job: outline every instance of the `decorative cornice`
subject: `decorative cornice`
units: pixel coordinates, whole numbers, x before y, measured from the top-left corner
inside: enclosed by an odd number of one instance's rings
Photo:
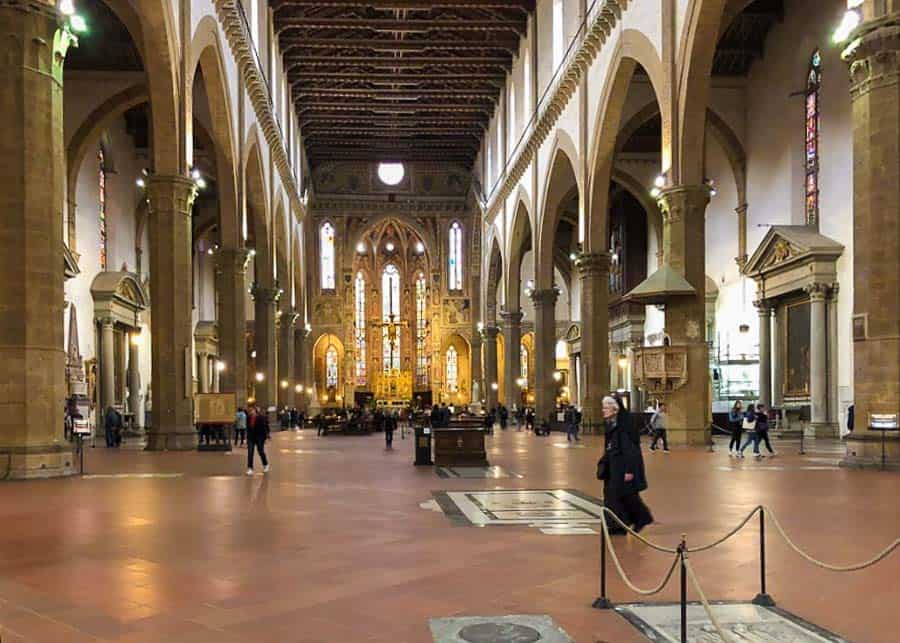
[[[238,4],[239,0],[213,0],[219,21],[228,40],[231,51],[254,109],[259,126],[262,131],[279,172],[283,187],[287,193],[296,214],[302,219],[306,213],[306,209],[301,199],[299,189],[295,181],[282,133],[274,114],[269,92],[269,87],[257,62],[257,53]]]
[[[559,118],[567,106],[583,78],[622,15],[622,5],[627,4],[627,0],[605,0],[602,7],[586,30],[584,37],[572,55],[566,68],[560,73],[550,99],[540,113],[530,133],[521,146],[513,162],[507,166],[508,170],[501,185],[495,189],[485,210],[487,223],[492,222],[499,209],[518,184],[527,169],[533,161],[538,151],[554,128]]]
[[[314,216],[333,216],[351,213],[355,215],[361,213],[368,213],[379,214],[384,212],[393,213],[457,213],[464,213],[469,210],[467,201],[425,201],[421,200],[395,201],[391,202],[386,200],[374,201],[351,199],[323,199],[317,198],[309,213]]]

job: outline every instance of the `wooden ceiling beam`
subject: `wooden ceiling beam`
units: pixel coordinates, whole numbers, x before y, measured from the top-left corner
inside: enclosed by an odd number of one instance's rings
[[[472,116],[461,115],[455,116],[427,116],[421,117],[414,115],[407,115],[400,119],[396,117],[379,117],[341,113],[314,113],[300,118],[300,127],[320,123],[331,123],[368,124],[380,126],[396,125],[398,122],[404,125],[415,124],[427,125],[450,124],[462,124],[486,128],[488,122],[487,118],[479,118]]]
[[[427,56],[396,58],[392,57],[354,56],[305,56],[301,57],[291,56],[285,56],[285,63],[287,72],[291,72],[295,69],[313,67],[363,67],[377,69],[425,69],[431,67],[444,67],[448,68],[469,67],[501,68],[507,72],[511,67],[512,57],[507,56],[451,58],[444,56]]]
[[[284,54],[299,49],[366,49],[378,51],[410,51],[414,52],[432,50],[460,51],[475,50],[503,50],[515,54],[518,50],[519,38],[493,38],[484,41],[435,39],[423,40],[403,40],[360,38],[312,38],[282,35],[281,40]]]
[[[405,96],[412,98],[423,96],[427,97],[444,96],[454,96],[460,98],[478,98],[489,99],[496,98],[498,93],[496,89],[430,89],[380,88],[374,89],[352,88],[314,88],[304,87],[296,89],[295,94],[298,98],[305,96],[323,96],[352,98],[359,97],[376,98],[386,96],[395,98]]]
[[[470,136],[480,141],[481,129],[463,125],[455,126],[445,125],[433,125],[385,127],[356,125],[318,123],[301,128],[306,136],[333,134],[339,136],[361,135],[372,136],[414,136],[427,135],[456,136]]]
[[[404,10],[417,10],[426,11],[434,8],[455,9],[496,9],[517,10],[525,13],[534,11],[535,5],[535,0],[273,0],[271,4],[276,12],[287,8],[300,7],[320,8],[325,7],[361,7],[384,11],[397,9]]]
[[[296,71],[291,74],[292,85],[297,84],[292,81],[312,81],[316,80],[325,81],[366,81],[379,83],[392,82],[403,83],[432,81],[437,82],[489,81],[493,83],[505,82],[505,74],[499,73],[421,73],[417,74],[405,73],[394,73],[388,74],[382,73],[344,72]]]
[[[277,16],[276,21],[276,33],[281,34],[289,31],[303,29],[328,30],[337,30],[356,29],[366,31],[398,33],[430,33],[440,31],[510,32],[523,36],[527,28],[526,22],[522,19],[515,20],[507,19],[473,20],[424,19],[407,19],[403,20],[380,18],[341,18]]]

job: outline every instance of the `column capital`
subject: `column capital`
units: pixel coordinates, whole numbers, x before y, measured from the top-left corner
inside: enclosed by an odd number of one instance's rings
[[[235,273],[244,274],[248,266],[251,255],[250,250],[246,248],[219,248],[215,254],[215,262],[217,271],[231,270]]]
[[[657,202],[660,208],[664,222],[682,221],[688,212],[699,209],[704,211],[710,200],[710,188],[706,185],[683,185],[673,186],[662,190],[657,198]]]
[[[178,212],[187,216],[191,215],[193,203],[197,195],[197,186],[193,181],[185,177],[177,175],[151,175],[146,180],[146,196],[149,210],[151,215],[161,212]]]
[[[856,97],[876,88],[897,85],[900,68],[900,14],[893,14],[868,20],[860,25],[848,38],[857,45],[848,49],[843,56],[850,66],[851,88],[851,97]]]
[[[610,253],[606,252],[594,252],[580,255],[576,260],[575,264],[578,271],[579,276],[583,279],[594,277],[601,278],[608,275],[610,267],[611,257]]]
[[[519,310],[513,311],[501,310],[500,315],[502,321],[505,326],[518,325],[520,324],[523,318],[523,313]]]
[[[490,325],[486,325],[481,331],[481,336],[486,339],[491,341],[495,341],[500,331],[499,326]]]
[[[258,284],[254,284],[251,289],[251,294],[254,300],[262,303],[269,304],[275,303],[279,300],[282,293],[281,288],[262,286]]]
[[[99,320],[102,327],[113,327],[115,323],[114,317],[108,315],[100,318]]]
[[[754,301],[753,304],[757,309],[760,317],[766,317],[770,316],[774,308],[773,304],[769,299],[761,298]]]
[[[555,306],[560,292],[555,288],[547,288],[549,289],[534,290],[531,295],[531,298],[536,308],[539,307],[551,307]]]
[[[830,284],[815,282],[805,286],[804,289],[811,301],[825,301],[830,293]]]
[[[293,307],[289,307],[280,311],[279,312],[277,323],[282,329],[293,329],[294,326],[299,317],[299,315]]]

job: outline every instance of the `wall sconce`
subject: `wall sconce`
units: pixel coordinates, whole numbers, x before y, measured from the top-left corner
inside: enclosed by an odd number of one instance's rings
[[[287,389],[289,384],[287,380],[282,380],[280,383],[281,388],[283,389]]]
[[[226,365],[224,361],[218,360],[217,360],[215,365],[216,371],[217,371],[221,373],[222,372],[226,369]]]
[[[490,386],[493,391],[497,391],[499,388],[498,383],[496,382],[492,382]]]
[[[298,384],[296,385],[295,386],[295,393],[302,393],[304,389],[304,388],[302,385]]]
[[[553,380],[557,382],[561,381],[562,379],[562,373],[559,371],[554,371],[552,375]]]
[[[623,354],[621,354],[618,358],[618,365],[621,369],[625,369],[628,363],[627,357]]]
[[[255,375],[255,380],[258,382],[262,382],[264,379],[264,374],[261,372],[257,372]]]

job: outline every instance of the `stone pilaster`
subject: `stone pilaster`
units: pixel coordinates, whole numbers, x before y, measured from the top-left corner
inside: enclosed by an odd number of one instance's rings
[[[484,382],[482,366],[482,339],[481,334],[476,332],[472,335],[470,357],[471,355],[470,368],[471,375],[470,402],[474,409],[481,409],[481,400],[485,398]]]
[[[100,320],[100,358],[99,362],[100,380],[100,406],[104,414],[109,407],[115,406],[115,344],[114,321],[111,317],[106,317]]]
[[[140,353],[140,349],[141,335],[137,335],[133,332],[129,339],[128,377],[127,381],[129,390],[128,401],[129,411],[134,413],[136,428],[144,426],[144,419],[142,416],[141,399]]]
[[[216,254],[216,275],[218,280],[219,306],[218,324],[219,340],[219,349],[224,368],[220,375],[220,384],[222,392],[235,392],[238,406],[247,406],[247,371],[246,326],[246,272],[250,257],[249,249],[241,248],[221,248]]]
[[[0,149],[2,184],[0,192],[0,269],[4,283],[0,293],[0,409],[0,479],[60,476],[71,473],[72,454],[63,436],[62,412],[66,393],[63,324],[64,281],[61,260],[63,240],[63,188],[65,172],[62,95],[63,64],[69,40],[59,28],[59,15],[53,3],[19,0],[7,0],[0,5],[0,33],[3,43],[0,58]]]
[[[521,323],[523,316],[522,311],[517,310],[513,311],[501,311],[500,315],[504,342],[504,394],[506,407],[511,408],[513,403],[520,407],[522,398],[521,391],[516,382],[521,376],[520,352],[521,340]]]
[[[705,210],[709,200],[709,190],[706,185],[696,186],[679,186],[664,190],[658,200],[663,216],[663,261],[685,278],[695,290],[695,295],[672,297],[666,303],[666,330],[674,345],[687,347],[688,381],[684,386],[665,397],[668,404],[669,440],[682,444],[705,444],[711,420],[710,379],[708,357],[708,347],[705,336]]]
[[[759,401],[769,407],[772,403],[772,353],[771,330],[771,306],[766,300],[755,301],[759,317]]]
[[[197,439],[193,423],[192,379],[193,343],[192,320],[192,267],[191,246],[192,234],[191,215],[196,192],[195,184],[185,177],[155,175],[148,178],[146,192],[149,214],[150,265],[152,302],[152,375],[151,380],[153,423],[148,435],[147,450],[187,450],[195,448]]]
[[[199,387],[199,392],[204,393],[210,393],[209,362],[209,353],[204,351],[198,353],[199,373],[198,371]]]
[[[870,414],[900,414],[900,215],[900,153],[897,148],[900,137],[900,25],[900,14],[894,1],[891,16],[879,16],[874,11],[886,5],[868,0],[863,7],[865,21],[850,38],[860,38],[859,44],[850,56],[854,172],[853,191],[854,235],[853,239],[854,285],[854,376],[855,430],[847,439],[846,464],[857,465],[881,464],[881,433],[868,430]],[[900,468],[900,433],[887,435],[887,462]]]
[[[486,409],[489,410],[496,408],[498,403],[498,390],[495,388],[498,383],[498,362],[497,339],[499,332],[499,328],[495,326],[485,326],[482,331],[482,340],[484,348],[484,387],[483,392]]]
[[[833,437],[837,435],[836,426],[829,421],[828,402],[829,393],[828,380],[828,355],[827,300],[829,293],[828,284],[814,283],[804,288],[810,299],[810,392],[811,414],[810,429],[815,437]]]
[[[608,252],[583,254],[576,260],[582,291],[581,309],[582,329],[581,351],[582,379],[582,412],[585,425],[602,422],[602,399],[609,391],[609,314],[608,309],[610,256]]]
[[[556,342],[555,313],[555,308],[558,297],[558,291],[553,288],[533,291],[531,298],[533,302],[535,311],[535,418],[541,421],[549,419],[554,411],[558,384],[552,376],[556,368],[555,346]]]
[[[771,341],[772,349],[773,377],[773,397],[772,402],[774,407],[782,407],[784,401],[783,386],[785,373],[784,370],[785,366],[784,325],[784,311],[776,308],[774,315],[774,336]]]
[[[256,403],[263,411],[275,406],[277,402],[276,335],[276,306],[281,294],[280,289],[272,287],[265,287],[257,285],[253,289],[253,294],[255,309],[255,343],[257,372],[262,374],[262,381],[257,380],[254,373],[255,395]],[[270,414],[270,423],[275,417]]]
[[[295,405],[294,376],[295,347],[294,334],[297,315],[291,308],[282,311],[278,321],[279,336],[278,341],[278,377],[279,381],[278,396],[278,403],[280,407],[291,407]]]
[[[301,390],[295,393],[295,402],[298,409],[304,410],[308,409],[309,399],[307,388],[312,386],[312,382],[307,379],[305,365],[308,359],[306,341],[308,333],[305,329],[294,328],[294,381],[301,386]]]

